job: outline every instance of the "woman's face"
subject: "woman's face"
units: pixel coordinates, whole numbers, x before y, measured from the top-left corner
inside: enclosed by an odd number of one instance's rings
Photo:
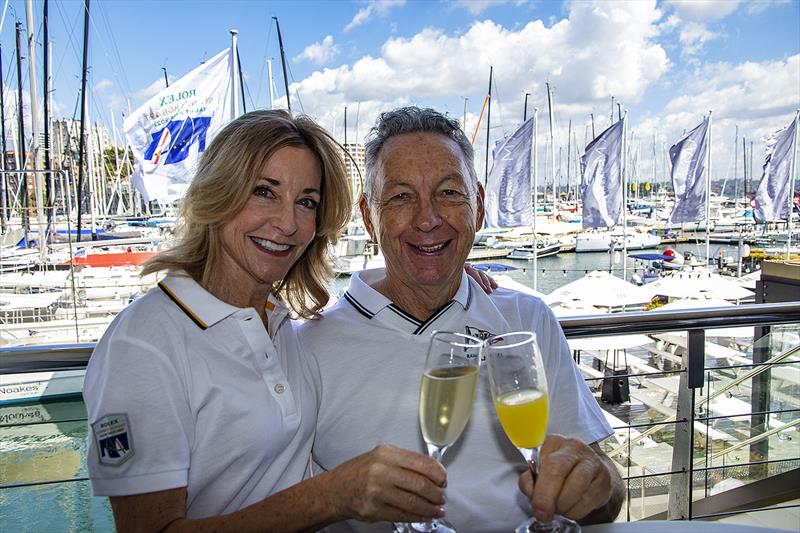
[[[243,209],[220,228],[222,255],[221,272],[239,294],[253,293],[283,279],[294,263],[298,260],[315,236],[317,211],[321,198],[321,168],[315,155],[308,148],[284,147],[275,152],[261,170],[248,200]]]

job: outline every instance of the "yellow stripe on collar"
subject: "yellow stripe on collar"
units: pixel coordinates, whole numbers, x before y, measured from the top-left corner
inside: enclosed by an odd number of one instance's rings
[[[181,301],[166,285],[163,281],[158,283],[159,288],[201,329],[205,330],[209,327]]]
[[[276,305],[268,300],[265,303],[265,308],[266,310],[271,312],[272,311],[275,309]]]

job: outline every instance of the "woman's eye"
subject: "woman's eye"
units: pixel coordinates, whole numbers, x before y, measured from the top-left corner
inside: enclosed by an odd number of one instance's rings
[[[303,198],[305,199],[301,199],[298,203],[302,206],[309,209],[313,209],[316,210],[319,204],[319,202],[311,198]]]
[[[262,197],[267,198],[272,196],[272,192],[268,187],[264,186],[256,186],[253,192],[253,195]]]

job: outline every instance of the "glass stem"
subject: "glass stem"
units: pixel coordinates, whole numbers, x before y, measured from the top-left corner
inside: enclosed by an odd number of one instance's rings
[[[519,448],[521,453],[529,465],[531,472],[534,484],[536,483],[540,469],[540,447],[536,447],[534,448]]]
[[[433,458],[440,463],[442,462],[442,458],[444,454],[448,447],[449,446],[440,446],[433,444],[428,443],[427,446],[429,456]]]

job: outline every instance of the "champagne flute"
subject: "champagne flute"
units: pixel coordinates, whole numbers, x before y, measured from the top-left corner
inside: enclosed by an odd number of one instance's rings
[[[497,415],[508,438],[518,449],[530,467],[535,482],[540,468],[540,449],[545,439],[548,425],[549,402],[545,372],[535,333],[520,331],[495,336],[486,341],[485,350],[493,401]],[[556,514],[550,523],[542,523],[533,516],[514,529],[516,533],[533,533],[580,532],[580,527],[576,522]]]
[[[455,332],[436,331],[431,338],[420,387],[419,412],[420,428],[430,456],[440,462],[447,448],[455,443],[467,424],[472,411],[478,379],[480,358],[483,342],[475,337]],[[443,519],[435,519],[430,522],[425,522],[406,524],[395,530],[415,532],[455,533],[454,527]]]

